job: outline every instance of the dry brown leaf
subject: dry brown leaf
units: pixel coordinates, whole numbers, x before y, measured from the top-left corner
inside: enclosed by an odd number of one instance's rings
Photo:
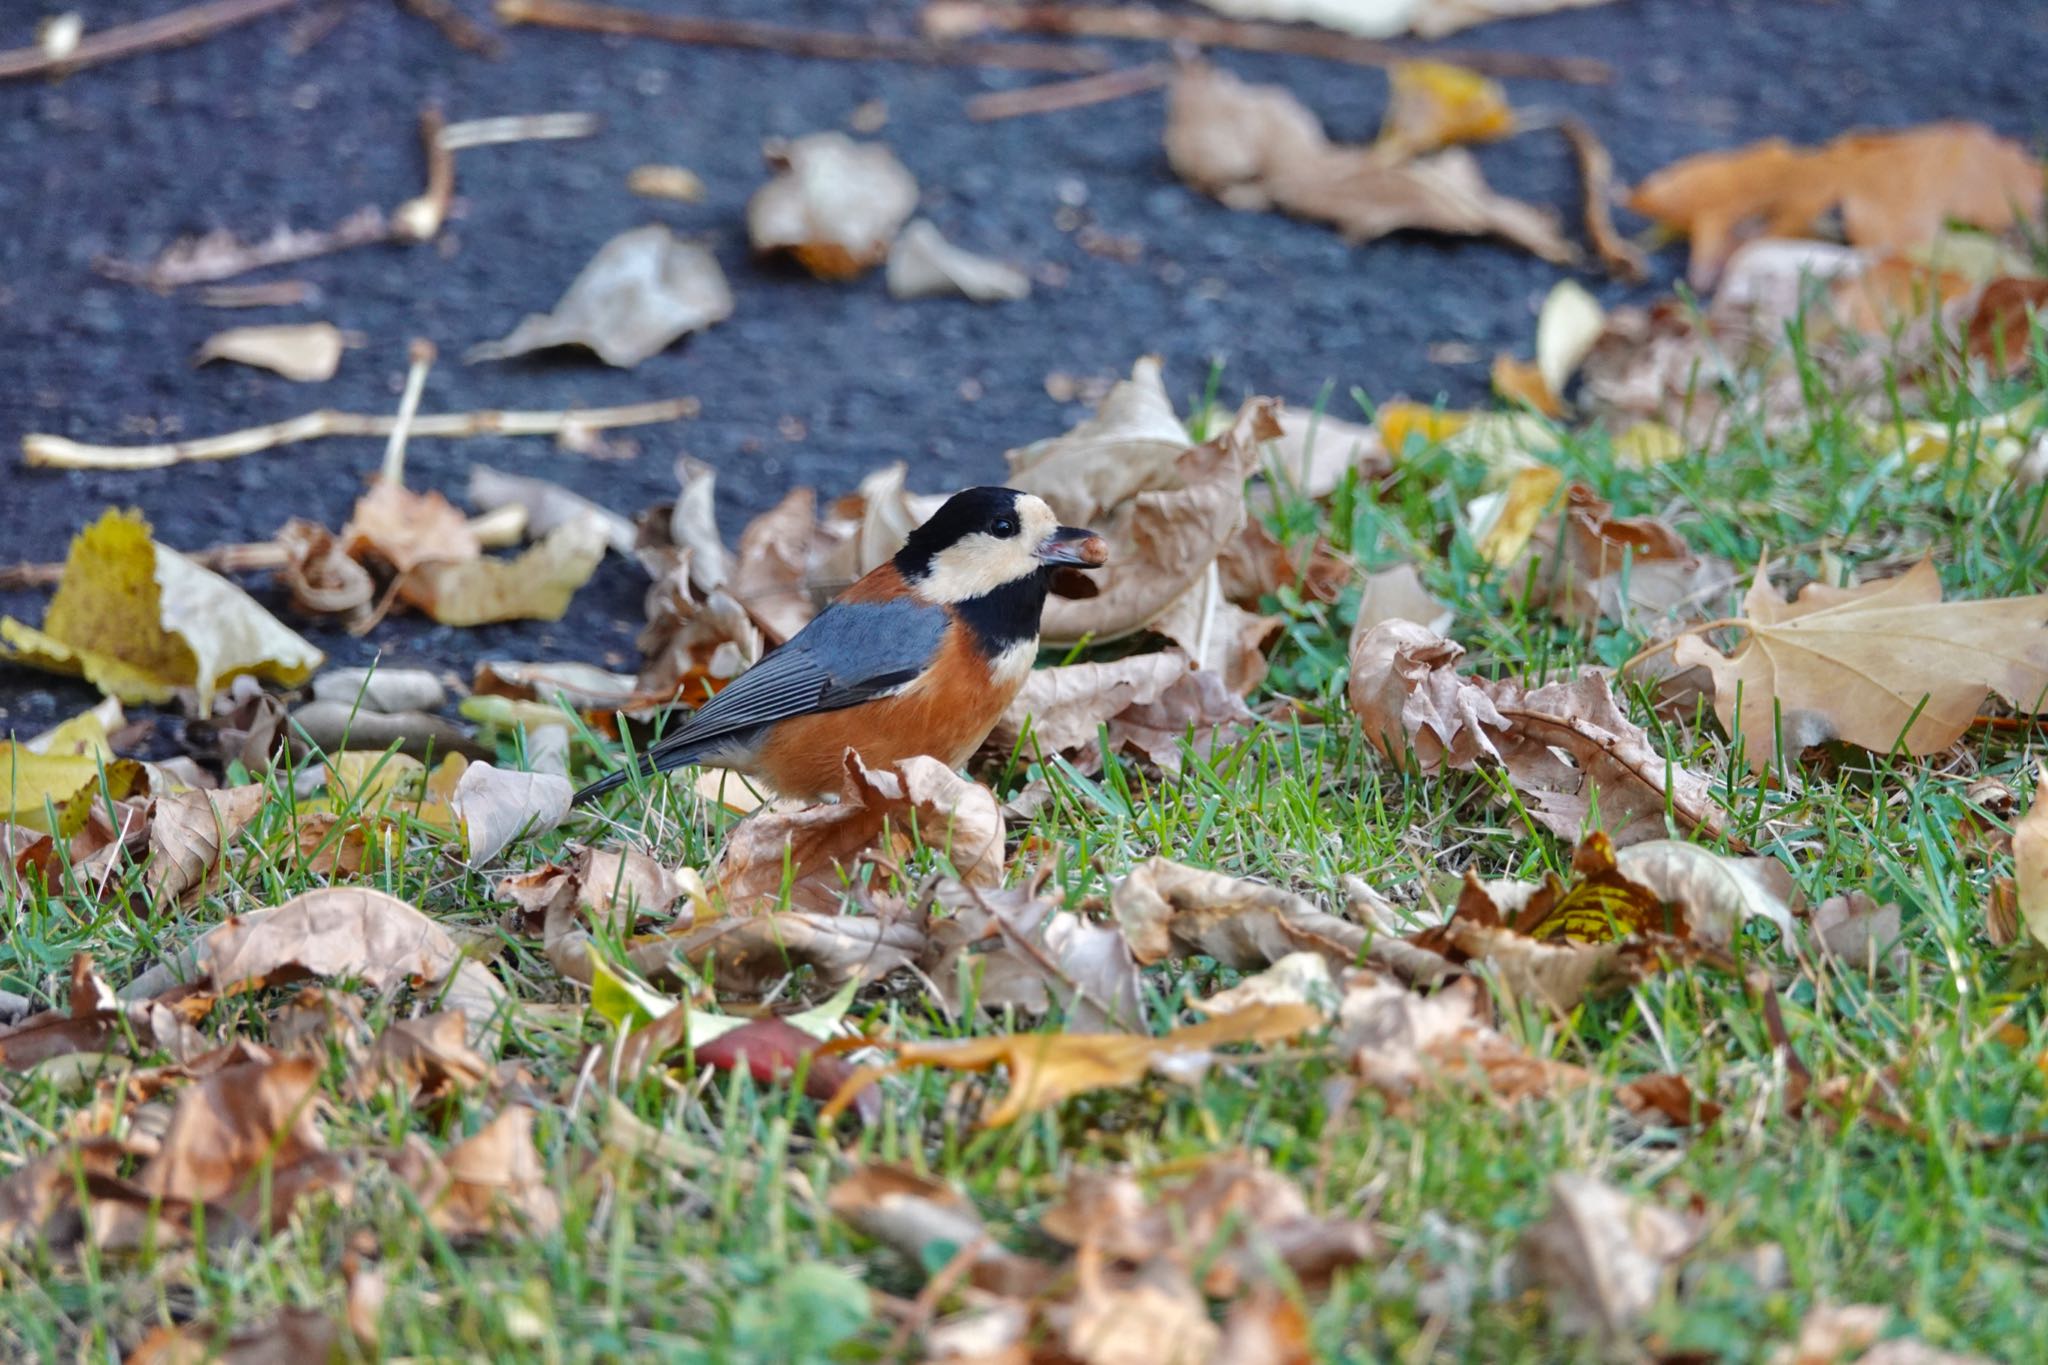
[[[378,478],[358,501],[341,535],[345,553],[358,560],[372,554],[402,575],[428,563],[449,563],[476,560],[483,549],[466,516],[438,491],[413,491],[388,479]]]
[[[1391,473],[1392,461],[1378,427],[1339,419],[1317,411],[1288,408],[1278,413],[1279,434],[1268,442],[1261,468],[1267,479],[1308,499],[1319,500],[1332,494],[1355,469],[1362,483],[1371,484]]]
[[[888,831],[897,845],[914,834],[924,846],[944,853],[962,878],[977,887],[1001,885],[1004,855],[1004,823],[996,798],[987,789],[962,779],[934,758],[914,757],[887,768],[870,769],[851,751],[846,757],[841,801],[811,806],[789,813],[762,812],[741,822],[732,832],[709,876],[713,896],[736,910],[752,910],[779,900],[789,871],[789,903],[796,908],[835,911],[840,906],[842,869],[848,875]]]
[[[523,1105],[507,1106],[475,1134],[438,1155],[415,1133],[390,1159],[394,1170],[411,1186],[435,1228],[450,1238],[461,1239],[495,1235],[545,1236],[560,1226],[561,1212],[558,1196],[549,1185],[533,1141],[534,1110]]]
[[[2048,316],[2048,279],[2007,277],[1993,280],[1980,294],[1967,328],[1966,353],[1990,365],[2002,377],[2016,377],[2029,371],[2033,365],[2035,328],[2040,317]]]
[[[2048,766],[2044,766],[2037,775],[2034,797],[2025,815],[2013,825],[2012,848],[2014,861],[2013,900],[2020,920],[2039,945],[2048,948],[2048,798]]]
[[[1521,1260],[1527,1274],[1549,1294],[1552,1317],[1562,1331],[1574,1334],[1598,1334],[1614,1342],[1630,1340],[1639,1322],[1656,1303],[1671,1270],[1702,1235],[1694,1220],[1638,1200],[1591,1176],[1567,1172],[1551,1177],[1552,1208],[1548,1216],[1525,1235]]]
[[[1607,835],[1620,845],[1664,835],[1667,815],[1681,826],[1719,834],[1724,826],[1708,780],[1665,759],[1651,744],[1648,733],[1622,713],[1605,676],[1593,671],[1528,692],[1511,680],[1491,681],[1461,676],[1454,671],[1463,648],[1414,623],[1396,620],[1380,624],[1352,641],[1349,697],[1370,742],[1397,764],[1412,758],[1421,773],[1474,769],[1483,759],[1500,763],[1534,807],[1531,813],[1560,836],[1576,840],[1596,802]]]
[[[918,965],[949,1007],[958,1010],[971,997],[983,1011],[1015,1008],[1039,1016],[1057,1005],[1065,1012],[1067,1027],[1080,1033],[1140,1028],[1143,1022],[1137,966],[1119,929],[1096,924],[1035,896],[1029,888],[998,888],[982,891],[948,878],[937,886],[933,900],[949,914],[932,922],[928,951]]]
[[[1678,640],[1673,659],[1680,667],[1703,666],[1713,673],[1716,711],[1730,735],[1742,741],[1752,768],[1765,773],[1811,746],[1838,739],[1882,754],[1896,748],[1914,756],[1938,752],[1960,739],[1990,692],[2029,714],[2048,704],[2048,595],[1943,602],[1940,580],[1931,560],[1923,560],[1903,575],[1844,590],[1811,583],[1788,603],[1770,583],[1767,563],[1759,566],[1737,625],[1746,638],[1727,656],[1694,634]]]
[[[1265,649],[1285,625],[1283,617],[1263,615],[1239,607],[1224,591],[1219,565],[1150,623],[1149,629],[1175,644],[1188,657],[1196,675],[1217,679],[1229,692],[1248,696],[1264,679],[1268,670]]]
[[[1391,162],[1368,148],[1330,144],[1315,117],[1281,86],[1249,86],[1220,69],[1199,65],[1184,68],[1171,87],[1165,143],[1170,163],[1183,179],[1239,210],[1277,209],[1336,226],[1349,240],[1361,242],[1409,228],[1465,235],[1497,235],[1551,262],[1568,265],[1578,256],[1550,211],[1496,194],[1487,186],[1475,160],[1460,147],[1413,161]]]
[[[602,522],[581,518],[558,527],[515,559],[478,558],[459,563],[437,562],[423,564],[405,576],[398,595],[444,625],[465,627],[512,620],[560,621],[577,591],[589,580],[606,553],[608,532]]]
[[[1657,517],[1613,517],[1611,505],[1585,484],[1568,484],[1562,506],[1555,506],[1536,527],[1511,573],[1518,594],[1576,624],[1607,619],[1643,630],[1642,617],[1696,619],[1706,617],[1734,585],[1734,571],[1725,561],[1696,553],[1677,530]]]
[[[1200,1000],[1190,1001],[1193,1009],[1209,1018],[1249,1007],[1283,1004],[1309,1004],[1334,1016],[1340,996],[1328,957],[1316,952],[1305,951],[1287,954],[1262,971],[1244,977],[1238,984]]]
[[[735,302],[729,285],[709,247],[677,238],[667,226],[652,224],[626,231],[607,242],[577,276],[549,314],[530,314],[505,338],[472,346],[464,358],[469,362],[504,359],[543,349],[569,345],[585,346],[608,365],[630,369],[661,352],[681,336],[704,329],[730,316]]]
[[[920,960],[927,951],[923,927],[907,920],[792,910],[766,913],[753,912],[709,920],[671,935],[643,940],[627,953],[630,966],[660,984],[673,979],[677,962],[685,964],[699,977],[707,977],[721,996],[763,997],[798,970],[808,968],[819,986],[829,990],[855,979],[866,985]],[[553,932],[556,922],[552,918],[546,946],[551,960],[572,979],[583,980],[588,968],[576,969],[568,939]]]
[[[1026,1294],[1048,1277],[1050,1268],[1007,1251],[990,1236],[971,1202],[950,1185],[900,1165],[872,1162],[862,1165],[832,1187],[826,1200],[831,1211],[864,1234],[897,1250],[921,1275],[931,1271],[933,1253],[943,1247],[972,1258],[966,1279],[977,1288],[1003,1294]]]
[[[1493,1029],[1486,1019],[1487,1006],[1470,981],[1462,981],[1426,996],[1369,973],[1358,974],[1345,990],[1338,1014],[1337,1048],[1364,1082],[1399,1103],[1422,1091],[1477,1090],[1509,1103],[1577,1088],[1592,1080],[1584,1069],[1536,1055]]]
[[[1894,1310],[1882,1304],[1837,1305],[1823,1302],[1813,1305],[1802,1318],[1796,1342],[1776,1348],[1768,1357],[1768,1365],[1856,1365],[1993,1365],[1989,1358],[1938,1350],[1915,1336],[1882,1338],[1891,1321]]]
[[[1021,270],[1002,262],[974,254],[951,243],[927,220],[917,219],[904,228],[889,250],[886,267],[886,282],[889,293],[899,299],[957,296],[984,303],[1022,300],[1030,295],[1030,279]]]
[[[292,517],[278,533],[275,540],[285,553],[285,563],[277,572],[290,594],[294,609],[310,615],[349,615],[367,609],[375,596],[375,586],[367,570],[345,553],[337,539],[320,524]]]
[[[212,993],[196,987],[174,987],[159,997],[122,1002],[94,968],[90,954],[78,953],[73,956],[68,1009],[34,1013],[0,1030],[0,1067],[21,1072],[53,1057],[120,1049],[131,1037],[142,1051],[164,1051],[181,1063],[206,1051],[208,1045],[194,1027],[215,1001]]]
[[[1201,582],[1245,521],[1244,480],[1252,467],[1258,444],[1278,434],[1272,401],[1254,398],[1245,404],[1230,427],[1209,442],[1183,450],[1172,467],[1177,487],[1140,492],[1120,505],[1100,530],[1110,549],[1108,565],[1095,573],[1098,594],[1086,599],[1052,598],[1044,611],[1041,634],[1047,645],[1073,644],[1085,638],[1114,640],[1151,626]]]
[[[727,590],[741,604],[773,644],[792,637],[819,610],[807,587],[807,552],[815,522],[815,493],[807,488],[797,488],[747,526],[738,542]]]
[[[346,344],[343,332],[329,322],[308,323],[249,326],[224,330],[206,339],[194,359],[195,366],[219,359],[269,370],[296,382],[322,382],[334,377]]]
[[[196,1324],[154,1327],[124,1360],[123,1365],[314,1365],[332,1360],[340,1347],[340,1330],[331,1318],[317,1309],[287,1308],[269,1323],[225,1336]]]
[[[1001,1064],[1009,1072],[1010,1085],[1000,1104],[982,1119],[983,1127],[999,1127],[1091,1090],[1135,1084],[1151,1071],[1187,1082],[1199,1078],[1214,1060],[1212,1049],[1234,1043],[1283,1041],[1316,1027],[1323,1021],[1322,1012],[1310,1006],[1280,1006],[1247,1009],[1155,1037],[1115,1033],[1012,1034],[933,1043],[896,1042],[876,1044],[894,1057],[885,1065],[863,1067],[821,1111],[820,1121],[827,1124],[883,1076],[920,1066],[981,1073]]]
[[[1700,154],[1664,168],[1640,184],[1628,202],[1633,211],[1689,234],[1692,240],[1691,275],[1696,286],[1710,285],[1746,228],[1754,224],[1765,237],[1814,236],[1824,216],[1839,208],[1844,236],[1856,246],[1901,253],[1931,241],[1947,221],[1960,221],[1998,233],[2041,213],[2043,170],[2023,146],[1977,123],[1947,122],[1883,133],[1849,134],[1817,149],[1799,149],[1777,137],[1733,151]]]
[[[1067,524],[1089,526],[1142,491],[1181,488],[1180,458],[1192,443],[1165,390],[1158,356],[1144,356],[1135,361],[1129,378],[1116,383],[1101,400],[1094,415],[1061,436],[1035,442],[1006,452],[1010,486],[1042,496]]]
[[[1163,1258],[1155,1258],[1134,1269],[1108,1266],[1100,1254],[1085,1248],[1077,1259],[1076,1286],[1071,1300],[1048,1307],[1044,1313],[1066,1356],[1089,1365],[1199,1365],[1216,1360],[1222,1334],[1209,1317],[1208,1306],[1183,1267]]]
[[[1005,757],[1022,741],[1027,724],[1031,733],[1027,756],[1058,754],[1070,757],[1083,772],[1097,772],[1102,760],[1098,742],[1101,727],[1107,725],[1110,750],[1142,758],[1171,776],[1179,773],[1184,738],[1201,754],[1254,723],[1254,716],[1216,674],[1191,670],[1186,655],[1171,650],[1102,662],[1035,669],[992,733],[987,745]]]
[[[367,1099],[388,1085],[407,1100],[432,1097],[457,1089],[481,1086],[491,1075],[491,1064],[467,1045],[467,1023],[461,1012],[450,1010],[392,1023],[378,1038],[351,1076],[350,1092],[360,1099]]]
[[[1448,629],[1454,617],[1453,611],[1433,596],[1424,585],[1418,570],[1412,563],[1402,563],[1364,576],[1358,610],[1351,639],[1351,649],[1355,652],[1361,639],[1376,626],[1389,621],[1409,621],[1437,635]]]
[[[885,144],[859,143],[838,132],[819,132],[788,142],[772,142],[763,152],[775,176],[752,196],[746,209],[749,238],[755,252],[789,251],[813,274],[826,279],[851,279],[884,259],[896,235],[917,206],[918,183]]]
[[[172,904],[190,904],[218,880],[223,853],[229,842],[261,812],[269,794],[261,784],[211,791],[192,791],[160,798],[155,803],[149,828],[149,851],[142,884],[149,903],[162,911]]]
[[[898,460],[863,477],[856,492],[833,501],[812,536],[805,579],[812,599],[818,602],[835,595],[903,548],[911,531],[930,517],[944,503],[944,496],[910,494],[906,488],[907,464]]]

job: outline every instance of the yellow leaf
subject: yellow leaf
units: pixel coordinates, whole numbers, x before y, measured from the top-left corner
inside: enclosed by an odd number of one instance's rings
[[[103,761],[110,795],[118,801],[133,792],[141,778],[141,766],[132,760],[106,761],[94,754],[38,754],[13,741],[0,742],[0,813],[5,822],[67,838],[83,826],[93,802],[100,799],[99,780]],[[55,809],[54,826],[45,806]]]
[[[1502,352],[1494,360],[1490,377],[1493,390],[1500,397],[1527,405],[1549,417],[1563,416],[1563,402],[1547,384],[1538,365]]]
[[[1655,421],[1640,422],[1615,436],[1612,445],[1614,462],[1617,467],[1628,469],[1645,469],[1679,459],[1685,452],[1685,443],[1677,431],[1663,423]]]
[[[118,699],[109,698],[97,706],[68,719],[27,741],[27,747],[37,753],[53,755],[77,754],[94,755],[110,760],[115,757],[110,741],[111,731],[125,724],[126,718]]]
[[[124,702],[169,702],[180,689],[192,689],[201,715],[210,709],[213,690],[234,676],[253,673],[292,687],[306,680],[325,657],[232,584],[172,550],[152,542],[148,525],[138,512],[110,510],[73,540],[65,569],[41,630],[9,618],[0,619],[0,656],[50,671],[83,677]]]
[[[1469,424],[1475,414],[1463,412],[1446,411],[1414,402],[1392,401],[1378,407],[1376,421],[1387,449],[1396,459],[1403,454],[1411,436],[1422,446],[1440,445]]]
[[[407,574],[399,595],[444,625],[468,626],[511,620],[561,620],[577,590],[591,577],[609,545],[606,529],[593,519],[580,518],[558,527],[517,559],[475,559],[460,563],[425,562]]]
[[[2048,946],[2048,802],[2041,799],[2048,790],[2048,764],[2043,764],[2037,779],[2034,802],[2024,817],[2014,825],[2012,842],[2015,865],[2015,883],[2019,911],[2028,930],[2041,945]]]
[[[1544,513],[1556,499],[1565,482],[1562,472],[1548,465],[1532,465],[1513,472],[1503,489],[1473,501],[1471,508],[1475,525],[1475,545],[1480,554],[1495,565],[1505,566],[1514,562],[1528,543]]]
[[[1390,101],[1377,145],[1395,155],[1410,156],[1456,143],[1490,141],[1514,133],[1517,123],[1501,84],[1467,68],[1436,61],[1401,61],[1389,69]]]

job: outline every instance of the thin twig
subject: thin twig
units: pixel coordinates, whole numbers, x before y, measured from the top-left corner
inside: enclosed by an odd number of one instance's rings
[[[24,463],[36,467],[123,471],[163,468],[183,463],[235,458],[295,443],[331,437],[386,438],[392,433],[396,419],[388,414],[359,414],[322,409],[280,422],[182,442],[137,446],[93,445],[39,432],[23,437]],[[568,436],[600,430],[661,423],[695,417],[702,408],[697,399],[689,397],[609,408],[558,410],[490,410],[419,416],[411,426],[411,437],[461,438],[479,436]]]
[[[968,100],[965,113],[971,121],[986,122],[1027,115],[1062,111],[1100,104],[1163,87],[1171,81],[1174,68],[1163,61],[1069,80],[1029,86],[1018,90],[987,93]]]
[[[388,439],[379,477],[396,487],[403,487],[404,460],[407,440],[416,417],[426,378],[437,356],[436,348],[430,341],[415,338],[410,347],[410,365],[398,412]]]
[[[441,130],[438,139],[440,146],[451,152],[486,146],[534,141],[579,139],[595,135],[602,126],[597,115],[583,112],[559,112],[542,114],[489,117],[450,124]]]
[[[228,309],[293,306],[317,301],[318,288],[305,280],[289,279],[242,285],[220,285],[199,290],[197,300],[206,307]]]
[[[477,24],[448,0],[400,0],[402,6],[438,29],[448,41],[461,50],[492,59],[502,56],[505,44],[500,35]]]
[[[39,45],[0,52],[0,80],[66,73],[141,53],[196,42],[232,27],[293,7],[298,0],[210,0],[152,18],[88,34],[75,48],[60,57],[53,57]]]
[[[1557,126],[1575,153],[1581,173],[1584,217],[1589,240],[1600,259],[1616,277],[1637,284],[1648,278],[1648,265],[1642,251],[1620,234],[1613,222],[1610,200],[1615,176],[1611,154],[1589,125],[1576,118],[1566,116]]]
[[[455,153],[442,141],[446,123],[437,104],[428,104],[421,110],[420,131],[426,164],[426,187],[421,195],[400,205],[391,215],[392,235],[400,240],[417,243],[429,241],[439,233],[453,200],[455,183]]]
[[[981,0],[934,0],[924,9],[924,30],[931,39],[948,41],[987,31],[1160,42],[1176,42],[1324,59],[1377,68],[1424,57],[1499,77],[1554,79],[1583,84],[1605,84],[1613,78],[1610,66],[1595,59],[1459,49],[1413,48],[1307,27],[1166,12],[1142,6],[1036,5],[989,4]]]
[[[391,241],[395,228],[377,205],[363,207],[327,230],[276,228],[266,240],[245,245],[228,229],[219,229],[201,236],[181,239],[148,264],[103,258],[94,261],[94,268],[109,278],[166,292],[184,285],[215,282],[274,265],[297,262],[359,246]]]
[[[562,29],[656,39],[692,45],[740,47],[798,57],[861,61],[898,61],[929,64],[983,66],[1076,74],[1101,70],[1109,64],[1100,53],[1058,44],[1030,43],[952,43],[914,37],[795,28],[752,21],[655,14],[624,7],[581,0],[496,0],[496,16],[506,25],[524,23]]]

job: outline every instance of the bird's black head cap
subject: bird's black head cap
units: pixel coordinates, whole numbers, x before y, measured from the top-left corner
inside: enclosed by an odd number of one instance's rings
[[[894,557],[894,564],[905,579],[914,581],[927,574],[936,555],[971,534],[980,533],[1003,539],[1020,534],[1017,491],[1003,486],[977,486],[955,493],[928,520],[911,532],[902,550]]]

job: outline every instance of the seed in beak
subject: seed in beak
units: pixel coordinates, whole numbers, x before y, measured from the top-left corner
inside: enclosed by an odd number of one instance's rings
[[[1085,528],[1060,526],[1041,544],[1036,553],[1038,560],[1049,565],[1065,565],[1088,568],[1099,567],[1108,561],[1108,547],[1099,535]]]

